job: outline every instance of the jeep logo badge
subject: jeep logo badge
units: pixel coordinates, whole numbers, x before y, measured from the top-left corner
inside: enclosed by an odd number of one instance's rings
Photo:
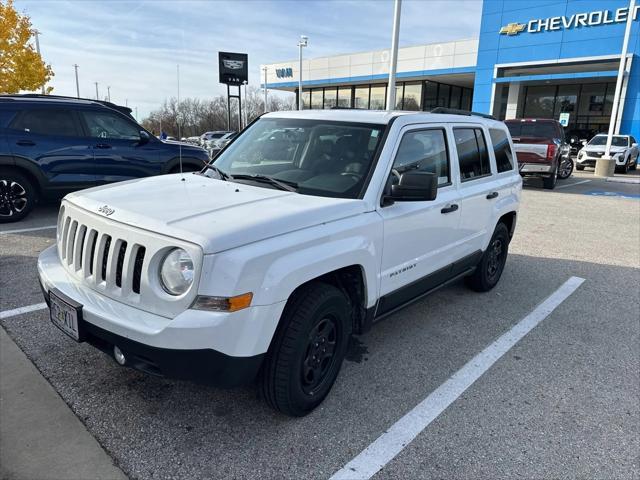
[[[103,214],[107,216],[109,216],[115,212],[115,210],[111,208],[106,205],[105,205],[98,208],[98,212]]]

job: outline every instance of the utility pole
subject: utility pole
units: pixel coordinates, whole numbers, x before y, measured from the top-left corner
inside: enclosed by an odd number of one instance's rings
[[[111,102],[110,91],[110,86],[107,86],[107,93],[108,91],[107,97],[109,102]]]
[[[74,64],[75,73],[76,89],[77,94],[77,98],[80,98],[79,88],[78,73],[78,65],[76,64]]]
[[[98,82],[94,82],[95,86],[96,94],[96,100],[99,100],[98,86]]]
[[[247,86],[248,82],[245,80],[244,82],[243,80],[245,102],[243,110],[244,112],[244,126],[245,128],[248,122],[248,118],[247,105],[248,104],[247,97]]]
[[[302,35],[298,43],[299,51],[299,74],[298,105],[298,110],[303,110],[302,93],[302,69],[303,65],[302,58],[302,51],[303,47],[308,47],[308,37],[303,35]]]
[[[387,91],[387,101],[386,110],[391,111],[395,109],[396,101],[396,72],[397,66],[398,46],[400,22],[401,10],[401,0],[395,0],[394,11],[394,21],[392,35],[392,40],[389,70],[389,77]]]
[[[137,122],[138,119],[138,109],[136,105],[135,110],[135,118]]]
[[[35,38],[36,47],[36,51],[39,57],[42,59],[39,42],[39,36],[40,32],[36,29],[33,30],[33,31]],[[42,95],[45,95],[45,85],[43,84],[41,88],[41,91]]]
[[[267,66],[263,66],[264,76],[264,113],[267,113],[268,109],[267,104]]]

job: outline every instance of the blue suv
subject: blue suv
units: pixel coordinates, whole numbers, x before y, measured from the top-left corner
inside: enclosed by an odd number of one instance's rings
[[[28,94],[24,95],[0,95],[0,223],[18,221],[26,216],[38,200],[59,198],[71,191],[98,185],[161,174],[179,172],[181,158],[183,171],[199,171],[210,159],[203,148],[177,142],[161,141],[138,124],[131,115],[131,109],[103,101]]]

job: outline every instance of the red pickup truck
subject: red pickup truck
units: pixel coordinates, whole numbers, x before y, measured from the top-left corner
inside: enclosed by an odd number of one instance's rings
[[[505,121],[512,137],[521,176],[535,176],[542,177],[544,189],[554,189],[558,178],[563,179],[568,178],[572,173],[574,164],[569,155],[570,147],[565,139],[563,127],[558,121],[550,119],[514,119]]]

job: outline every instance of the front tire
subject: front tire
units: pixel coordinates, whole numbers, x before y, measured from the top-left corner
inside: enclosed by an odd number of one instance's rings
[[[496,227],[488,246],[475,270],[473,274],[465,278],[465,282],[468,287],[478,292],[485,292],[490,290],[496,286],[504,269],[508,253],[508,248],[510,239],[508,229],[504,223],[499,223]]]
[[[21,173],[6,169],[0,169],[0,223],[6,223],[15,222],[21,220],[27,216],[33,208],[37,200],[37,193],[35,187],[29,179]]]
[[[570,177],[573,171],[574,167],[574,162],[572,159],[568,158],[561,163],[558,174],[558,178],[562,180],[566,179]]]
[[[261,392],[267,403],[273,408],[287,415],[297,417],[306,415],[318,406],[330,391],[337,377],[348,347],[348,343],[352,330],[349,303],[344,293],[332,285],[318,282],[302,287],[288,302],[262,368],[260,383]]]

